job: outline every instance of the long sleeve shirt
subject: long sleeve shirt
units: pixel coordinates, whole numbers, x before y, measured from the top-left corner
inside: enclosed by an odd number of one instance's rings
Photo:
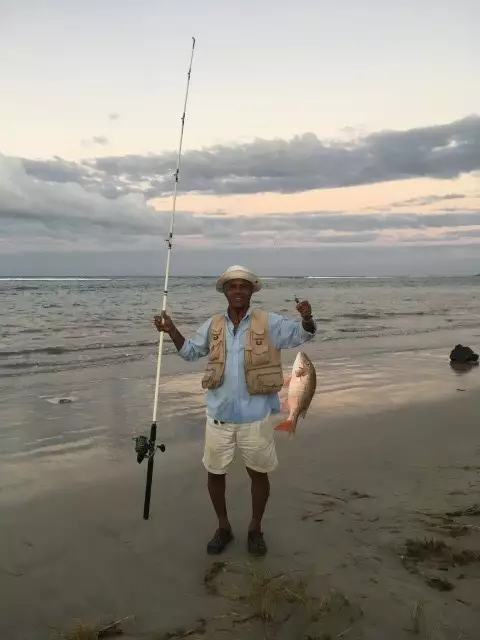
[[[225,313],[227,325],[226,338],[226,358],[223,382],[218,388],[206,391],[207,415],[222,422],[243,423],[261,420],[271,413],[278,413],[280,409],[280,400],[276,392],[264,395],[250,395],[247,388],[244,369],[244,348],[246,335],[249,325],[251,309],[241,320],[235,334],[233,324],[227,312]],[[270,312],[268,317],[269,337],[272,344],[278,349],[294,348],[313,339],[315,333],[310,333],[304,330],[301,320],[292,320],[276,313]],[[209,332],[211,318],[200,326],[193,338],[186,339],[179,353],[184,360],[192,362],[209,354]]]

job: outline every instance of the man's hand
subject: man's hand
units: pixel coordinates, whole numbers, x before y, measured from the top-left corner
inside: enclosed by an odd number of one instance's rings
[[[156,315],[154,318],[154,323],[158,331],[160,332],[164,331],[166,333],[171,337],[175,331],[175,326],[172,320],[166,312],[162,311],[160,315]]]
[[[309,302],[305,300],[303,301],[299,301],[297,300],[298,303],[296,307],[297,311],[301,314],[302,319],[310,319],[312,316],[312,311],[311,306]]]
[[[184,345],[185,339],[175,326],[172,320],[165,311],[160,313],[162,314],[154,316],[154,323],[156,327],[159,332],[165,332],[172,340],[174,344],[178,351],[180,351]]]
[[[296,297],[295,300],[297,303],[296,310],[300,313],[302,320],[302,325],[305,331],[312,334],[316,334],[316,329],[315,324],[313,319],[311,306],[309,302],[305,300],[300,302]]]

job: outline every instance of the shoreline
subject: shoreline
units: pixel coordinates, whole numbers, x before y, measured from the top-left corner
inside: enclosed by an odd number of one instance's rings
[[[0,367],[0,390],[11,387],[18,381],[61,372],[70,372],[87,370],[101,370],[110,367],[149,366],[156,357],[158,341],[153,330],[148,340],[144,334],[136,341],[106,343],[103,347],[99,345],[74,346],[69,347],[53,344],[42,347],[35,346],[21,357],[28,359],[16,361],[20,352],[5,352],[2,357],[7,359]],[[339,335],[332,335],[329,322],[323,322],[319,319],[318,324],[318,333],[314,341],[305,346],[311,358],[326,361],[342,357],[361,357],[373,355],[409,353],[444,350],[446,358],[453,347],[460,342],[473,348],[480,348],[480,324],[476,323],[469,327],[432,328],[410,332],[398,331],[383,335],[374,332],[366,335],[352,331],[351,338],[347,330]],[[168,364],[169,376],[192,369],[192,363],[184,370],[171,340],[166,336],[163,356]],[[186,325],[180,321],[179,328],[186,337],[193,336],[196,326]],[[283,362],[290,362],[288,350],[283,352]],[[30,361],[40,354],[45,359],[41,362]],[[76,355],[78,360],[71,360]],[[10,357],[15,360],[9,362]]]
[[[3,388],[0,403],[0,424],[5,425],[0,433],[0,504],[46,491],[62,477],[80,481],[83,473],[99,481],[113,472],[125,454],[133,456],[132,436],[149,433],[154,383],[155,358],[146,363],[131,363],[118,371],[116,367],[51,374],[39,374],[31,378],[27,394],[20,392],[15,388]],[[418,405],[456,396],[480,388],[480,368],[453,370],[443,349],[334,358],[327,360],[318,360],[319,352],[308,345],[305,349],[314,362],[317,372],[317,389],[306,420],[299,423],[297,438],[312,431],[310,418],[318,419],[320,425],[331,419],[370,415],[408,405]],[[200,383],[204,363],[185,363],[177,356],[177,371],[164,376],[160,384],[160,413],[158,439],[167,445],[167,457],[182,455],[187,443],[201,443],[203,438],[204,396]],[[283,371],[288,372],[297,350],[285,354]],[[58,404],[60,397],[74,399],[70,403]]]

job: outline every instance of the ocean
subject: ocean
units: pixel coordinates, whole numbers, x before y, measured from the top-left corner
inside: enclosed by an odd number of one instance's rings
[[[163,278],[90,278],[24,279],[2,278],[0,288],[0,503],[16,502],[70,483],[71,488],[87,479],[105,477],[136,465],[131,438],[139,433],[147,434],[151,422],[158,340],[152,318],[162,304]],[[458,341],[477,350],[480,336],[480,278],[266,278],[261,292],[253,297],[254,304],[296,318],[295,296],[310,300],[320,333],[304,348],[317,368],[317,391],[309,414],[321,416],[320,427],[326,416],[379,410],[414,400],[442,397],[478,385],[478,375],[458,376],[448,365],[448,353]],[[174,465],[178,455],[200,456],[203,433],[204,398],[200,383],[204,363],[185,363],[179,358],[169,338],[165,340],[160,386],[159,433],[170,455],[162,457],[162,465]],[[215,278],[193,277],[171,277],[168,310],[185,336],[190,336],[209,315],[224,309],[225,299],[215,291]],[[288,369],[298,349],[283,352],[284,371]]]
[[[0,377],[23,377],[37,374],[141,360],[155,355],[158,335],[153,325],[153,316],[162,305],[163,278],[100,278],[0,278]],[[264,289],[251,300],[254,304],[295,318],[295,296],[309,300],[320,329],[323,353],[347,351],[362,343],[369,350],[374,350],[376,344],[391,345],[393,349],[421,347],[427,335],[439,335],[438,346],[455,344],[457,332],[478,329],[480,325],[480,277],[446,278],[278,278],[264,279]],[[171,277],[169,287],[168,310],[182,332],[189,337],[210,314],[224,309],[224,299],[215,290],[215,279],[203,277]],[[165,341],[165,352],[174,351],[172,343]]]

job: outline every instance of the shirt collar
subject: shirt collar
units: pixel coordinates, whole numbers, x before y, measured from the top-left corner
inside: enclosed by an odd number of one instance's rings
[[[250,306],[245,315],[242,319],[242,321],[249,318],[252,312],[252,310]],[[228,312],[228,307],[224,314],[228,321],[232,322]]]

